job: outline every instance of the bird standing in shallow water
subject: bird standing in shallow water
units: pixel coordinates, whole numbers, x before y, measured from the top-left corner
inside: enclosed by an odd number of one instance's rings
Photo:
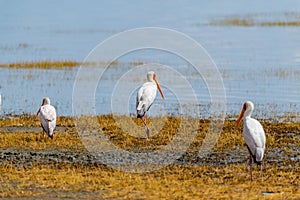
[[[55,108],[51,105],[50,104],[50,99],[47,97],[43,99],[42,104],[38,111],[37,110],[37,114],[40,118],[41,125],[43,129],[43,138],[45,135],[45,131],[49,137],[53,140],[54,138],[54,130],[56,126],[56,112]]]
[[[251,118],[251,114],[252,114],[254,108],[254,104],[250,101],[246,101],[244,104],[238,120],[236,126],[237,128],[242,118],[244,120],[244,124],[243,131],[244,139],[245,141],[250,154],[249,159],[250,171],[251,177],[251,181],[253,180],[252,171],[252,157],[254,161],[254,162],[261,166],[261,178],[262,176],[262,164],[264,156],[266,140],[266,138],[264,130],[261,124],[255,119]]]
[[[145,126],[146,136],[147,140],[149,138],[150,132],[146,122],[147,117],[146,115],[146,111],[148,111],[155,99],[157,89],[158,89],[162,97],[162,99],[164,99],[164,95],[156,78],[156,74],[152,71],[151,71],[147,73],[147,82],[142,85],[137,94],[136,104],[137,118],[141,118]]]

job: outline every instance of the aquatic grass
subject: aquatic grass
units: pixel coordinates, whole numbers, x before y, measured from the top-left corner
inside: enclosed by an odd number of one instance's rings
[[[236,26],[251,27],[255,26],[260,27],[269,27],[280,26],[299,27],[300,25],[300,20],[298,21],[277,21],[271,22],[273,21],[267,22],[258,22],[252,19],[247,19],[231,18],[227,18],[229,19],[219,20],[215,20],[209,23],[209,25],[216,26]]]
[[[208,23],[207,25],[216,26],[229,26],[250,27],[255,27],[253,26],[260,27],[299,27],[300,25],[300,14],[295,12],[291,12],[289,13],[254,13],[243,15],[236,15],[226,16],[221,19],[215,19]]]
[[[243,26],[247,27],[254,26],[255,24],[255,22],[251,19],[244,19],[232,18],[230,19],[226,19],[218,21],[214,21],[210,23],[210,25],[214,25],[217,26],[215,25],[224,26]]]
[[[277,21],[273,22],[262,22],[258,23],[258,26],[287,26],[296,27],[300,26],[300,21]]]
[[[293,78],[297,80],[300,79],[300,70],[298,69],[293,69],[281,68],[277,68],[272,70],[271,69],[271,73],[273,73],[275,77],[276,77],[284,79],[289,78]],[[270,69],[269,72],[270,74]]]
[[[54,69],[58,70],[63,69],[70,69],[74,67],[85,66],[90,66],[105,65],[109,63],[103,61],[103,62],[96,63],[88,62],[83,63],[81,62],[69,60],[53,61],[55,60],[45,60],[43,61],[34,61],[20,62],[5,64],[0,64],[0,67],[11,68],[18,69],[22,68],[29,69]],[[112,65],[116,65],[120,64],[116,61],[114,61],[108,64]]]
[[[32,45],[30,45],[26,43],[20,43],[16,45],[0,44],[0,49],[5,51],[9,51],[22,50],[27,49]]]
[[[62,69],[70,69],[74,67],[85,66],[104,66],[108,65],[113,67],[117,67],[121,65],[121,64],[125,64],[127,63],[121,63],[117,61],[113,61],[111,62],[107,61],[91,62],[81,62],[69,60],[45,60],[43,61],[27,61],[23,62],[7,63],[0,64],[0,67],[18,69],[22,68],[29,69],[57,69],[55,70]],[[128,64],[135,66],[144,64],[144,62],[140,61],[133,61],[129,63]]]
[[[1,67],[12,68],[18,69],[21,68],[29,68],[46,69],[63,69],[70,68],[78,66],[80,66],[81,63],[80,63],[76,61],[65,60],[61,61],[56,61],[46,60],[44,61],[34,61],[22,62],[6,64],[0,64]]]

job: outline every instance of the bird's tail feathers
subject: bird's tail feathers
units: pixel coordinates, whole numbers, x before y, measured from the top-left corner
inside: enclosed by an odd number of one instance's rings
[[[143,104],[143,101],[139,101],[137,108],[137,110],[141,110],[143,106],[144,102]]]
[[[137,109],[137,117],[140,118],[138,117],[143,117],[145,113],[144,105],[143,101],[140,101],[138,105],[136,111]]]
[[[48,121],[48,128],[49,126],[48,130],[49,130],[47,133],[49,137],[53,137],[52,136],[54,132],[54,128],[50,125],[50,121]]]
[[[264,148],[260,147],[256,147],[255,156],[255,162],[259,164],[263,161],[264,153]]]

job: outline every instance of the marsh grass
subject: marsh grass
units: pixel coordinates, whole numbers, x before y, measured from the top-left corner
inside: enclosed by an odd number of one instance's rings
[[[35,163],[31,168],[21,167],[15,167],[9,163],[0,167],[1,179],[0,196],[5,197],[38,197],[43,195],[47,195],[51,197],[51,193],[55,191],[56,198],[63,197],[66,192],[71,191],[79,198],[87,192],[91,195],[88,197],[99,198],[140,199],[193,199],[197,198],[210,199],[225,199],[223,198],[248,199],[266,198],[274,199],[299,198],[299,168],[291,170],[279,169],[266,166],[265,171],[267,175],[264,180],[258,179],[250,183],[246,174],[247,168],[244,166],[237,166],[215,167],[209,166],[171,165],[161,170],[143,174],[132,174],[113,170],[103,165],[97,164],[66,164],[62,163],[51,167],[45,164],[41,164]],[[263,192],[272,193],[268,196],[264,196]]]
[[[227,19],[216,21],[218,20],[216,20],[210,23],[209,24],[209,25],[220,26],[236,26],[251,27],[255,26],[262,27],[269,27],[280,26],[299,27],[300,25],[300,21],[277,21],[271,22],[273,21],[267,22],[269,21],[262,22],[258,22],[252,19],[245,19],[233,18],[229,18]]]
[[[104,66],[108,65],[112,67],[116,67],[122,65],[127,64],[135,66],[146,64],[142,61],[133,61],[129,63],[121,63],[117,61],[107,62],[109,61],[89,62],[81,62],[69,60],[56,60],[58,61],[52,60],[45,60],[43,61],[28,61],[24,62],[6,63],[0,64],[0,67],[16,69],[24,68],[25,69],[57,69],[55,70],[64,69],[70,69],[74,67],[85,66]]]
[[[207,25],[220,26],[234,26],[251,27],[255,26],[260,27],[273,27],[277,26],[282,27],[299,27],[300,25],[300,17],[299,13],[293,12],[289,13],[268,13],[270,14],[264,13],[257,13],[249,14],[241,16],[237,15],[227,16],[222,19],[214,20],[213,20]]]
[[[39,117],[35,115],[22,114],[24,115],[7,116],[0,118],[0,127],[4,127],[15,126],[15,127],[22,126],[29,127],[40,126],[40,125]],[[75,126],[74,121],[72,118],[63,116],[59,116],[58,118],[57,116],[57,126],[69,127],[73,127]]]
[[[278,166],[267,162],[264,167],[264,179],[260,180],[259,168],[255,167],[254,173],[255,181],[249,182],[249,167],[245,164],[229,164],[225,166],[189,165],[191,164],[177,165],[173,164],[156,171],[140,174],[122,172],[98,163],[71,163],[59,162],[50,164],[38,162],[33,162],[29,165],[15,165],[9,161],[0,165],[0,197],[57,198],[98,198],[109,199],[113,198],[122,199],[232,199],[300,199],[299,184],[300,167],[287,165]],[[85,149],[77,132],[73,118],[65,117],[59,117],[57,121],[58,126],[66,128],[57,131],[53,142],[50,138],[42,138],[41,133],[32,132],[24,130],[17,132],[0,132],[0,148],[15,149],[32,149],[43,150],[60,149],[64,151],[84,151]],[[154,136],[147,142],[144,138],[137,139],[123,132],[118,126],[112,115],[105,115],[96,117],[96,122],[100,124],[103,133],[107,135],[114,144],[129,151],[138,148],[152,151],[166,144],[173,138],[181,122],[181,118],[171,117],[164,118],[165,124],[160,133]],[[261,122],[267,134],[267,148],[275,148],[286,149],[286,144],[300,146],[300,123],[283,122],[279,123],[269,122]],[[236,120],[225,120],[223,130],[214,149],[219,150],[228,150],[243,146],[242,125],[236,130],[235,126]],[[29,128],[40,125],[37,116],[23,115],[0,119],[0,128],[7,128],[24,126]],[[202,142],[210,126],[210,119],[198,119],[197,135],[187,151],[195,153]],[[143,125],[139,119],[132,118],[133,123],[142,127]],[[150,124],[157,119],[152,118],[148,120]],[[290,152],[285,149],[286,154]]]
[[[163,126],[158,135],[150,136],[149,142],[144,139],[134,137],[127,134],[121,129],[120,129],[118,125],[115,121],[113,115],[107,115],[103,116],[98,116],[99,124],[102,128],[102,131],[110,138],[113,143],[123,149],[130,151],[137,148],[142,147],[146,150],[155,150],[161,146],[169,143],[177,132],[179,128],[180,124],[180,118],[172,117],[163,118],[159,118],[158,120],[164,122]],[[141,120],[136,118],[129,118],[125,116],[121,117],[128,120],[122,120],[125,122],[129,120],[132,120],[134,124],[135,124],[143,129],[144,126]],[[146,122],[151,126],[151,118]],[[130,127],[130,124],[126,125]]]
[[[56,61],[47,60],[43,61],[32,61],[15,63],[5,64],[0,64],[1,67],[12,68],[16,69],[21,68],[29,68],[46,69],[63,69],[70,68],[78,66],[80,66],[81,63],[74,61],[67,60],[61,61]]]
[[[17,133],[13,132],[0,132],[0,137],[1,141],[0,146],[2,148],[14,147],[17,148],[29,148],[36,149],[51,148],[56,145],[61,148],[67,147],[73,149],[80,149],[85,147],[81,143],[81,139],[75,126],[74,119],[69,117],[57,117],[57,127],[64,127],[65,129],[58,129],[55,133],[55,140],[51,141],[48,137],[42,138],[42,127],[39,133],[30,131],[30,127],[40,127],[39,117],[32,115],[22,115],[20,116],[0,118],[0,127],[4,128],[19,127],[29,127],[27,131],[23,129]],[[148,124],[151,125],[152,121],[158,120],[163,122],[163,127],[159,130],[159,134],[151,136],[148,142],[145,138],[137,138],[124,132],[119,126],[113,115],[100,115],[95,120],[91,120],[94,124],[89,123],[84,121],[84,123],[96,130],[100,130],[117,146],[123,149],[130,151],[137,149],[146,150],[156,150],[170,142],[177,133],[181,124],[181,118],[177,117],[165,117],[156,119],[154,118],[148,120]],[[287,143],[290,144],[300,145],[300,122],[283,122],[277,123],[275,122],[261,121],[267,136],[267,143],[268,147],[284,147]],[[236,120],[225,120],[222,131],[214,148],[215,150],[226,149],[231,149],[245,145],[242,133],[242,124],[236,129]],[[211,123],[209,119],[201,119],[199,120],[190,120],[190,125],[188,124],[185,126],[193,126],[197,121],[196,135],[187,152],[196,152],[201,145],[209,130]],[[143,130],[143,124],[140,119],[123,116],[124,122],[131,121]],[[130,124],[125,124],[129,130]],[[40,146],[41,141],[44,144]]]
[[[0,148],[6,148],[25,149],[46,150],[55,149],[66,150],[68,151],[85,149],[75,129],[68,129],[63,132],[56,131],[54,137],[56,138],[52,141],[46,134],[44,138],[42,135],[42,128],[39,133],[34,133],[26,131],[22,131],[17,133],[0,133],[0,139],[1,141]]]

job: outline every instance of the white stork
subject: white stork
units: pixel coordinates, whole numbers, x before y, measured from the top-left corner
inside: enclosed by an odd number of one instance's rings
[[[136,104],[137,118],[141,118],[145,126],[146,136],[147,140],[149,137],[149,132],[150,132],[146,122],[147,117],[146,115],[146,111],[148,111],[155,99],[157,90],[158,89],[162,97],[162,99],[164,99],[164,95],[156,78],[156,74],[152,71],[151,71],[147,73],[147,82],[142,85],[137,94]]]
[[[262,176],[262,164],[264,156],[266,140],[266,138],[264,130],[261,124],[255,119],[251,118],[251,114],[252,114],[254,108],[254,104],[250,101],[246,101],[244,104],[238,120],[236,126],[237,128],[239,124],[242,118],[243,118],[244,122],[243,133],[244,139],[245,141],[250,154],[249,159],[250,171],[251,177],[251,181],[253,180],[252,173],[252,157],[254,161],[254,162],[261,166],[261,178]]]
[[[56,126],[56,112],[55,108],[51,105],[50,104],[50,99],[47,97],[43,99],[42,104],[41,106],[37,112],[37,114],[40,118],[41,125],[43,129],[43,138],[45,135],[45,131],[49,137],[53,140],[54,136],[54,130]]]

